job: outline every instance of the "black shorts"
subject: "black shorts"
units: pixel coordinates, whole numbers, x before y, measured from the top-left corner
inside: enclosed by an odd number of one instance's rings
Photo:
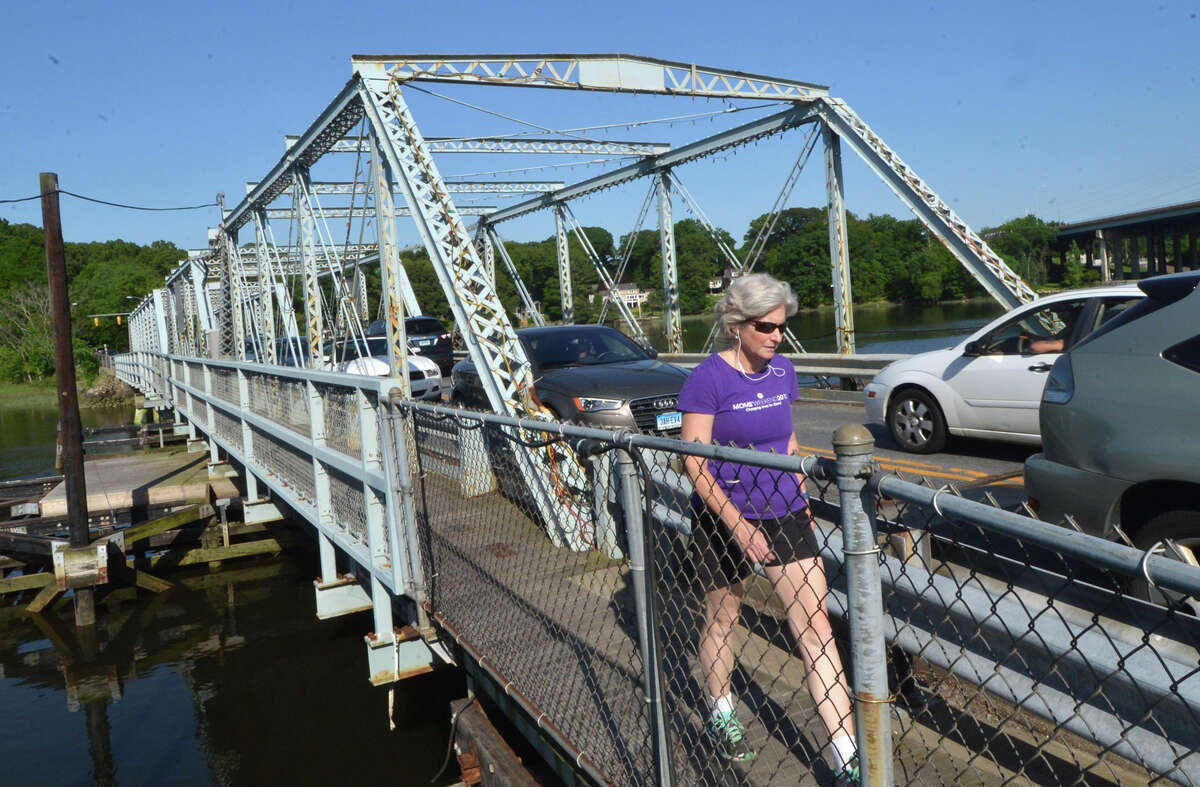
[[[692,546],[699,584],[705,591],[725,587],[748,578],[753,572],[752,564],[726,526],[708,508],[692,509]],[[819,556],[819,546],[811,525],[808,507],[776,519],[748,520],[761,530],[768,541],[776,558],[770,565],[779,565]]]

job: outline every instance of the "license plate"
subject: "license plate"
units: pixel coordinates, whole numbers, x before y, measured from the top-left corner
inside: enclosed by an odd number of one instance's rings
[[[435,340],[429,339],[422,339],[417,342],[419,346],[429,346],[433,344]]]
[[[656,416],[656,429],[663,431],[682,427],[682,414],[678,411],[671,411],[673,412],[661,413]]]

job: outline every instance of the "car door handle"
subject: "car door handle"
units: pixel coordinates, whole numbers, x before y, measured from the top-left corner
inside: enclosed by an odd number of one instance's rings
[[[1052,367],[1050,364],[1044,363],[1040,363],[1028,367],[1029,371],[1042,373],[1049,372]]]

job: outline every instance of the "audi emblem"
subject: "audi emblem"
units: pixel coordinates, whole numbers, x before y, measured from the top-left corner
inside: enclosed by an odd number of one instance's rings
[[[677,399],[672,397],[673,398],[661,398],[654,400],[653,405],[656,410],[668,410],[676,408]]]

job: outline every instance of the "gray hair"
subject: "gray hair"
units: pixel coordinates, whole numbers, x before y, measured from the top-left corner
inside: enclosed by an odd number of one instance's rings
[[[734,336],[734,327],[738,324],[758,318],[783,305],[789,318],[798,311],[798,302],[789,284],[764,273],[754,273],[737,278],[732,282],[724,296],[715,305],[716,322],[720,333],[726,337]]]

